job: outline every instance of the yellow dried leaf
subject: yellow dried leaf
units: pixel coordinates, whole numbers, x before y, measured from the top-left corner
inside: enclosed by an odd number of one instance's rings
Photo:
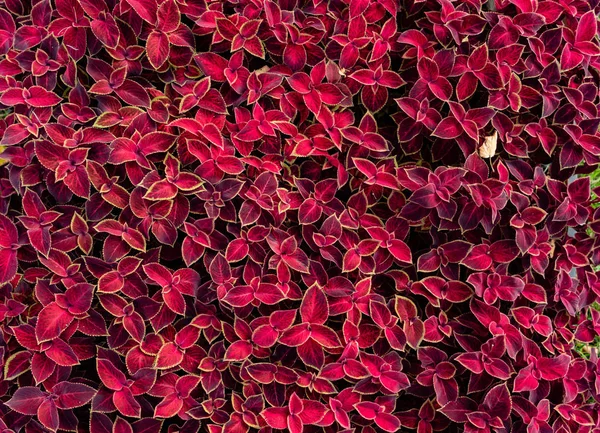
[[[479,149],[479,155],[483,158],[490,158],[494,156],[496,152],[498,139],[498,132],[495,130],[493,135],[485,137],[483,142]]]

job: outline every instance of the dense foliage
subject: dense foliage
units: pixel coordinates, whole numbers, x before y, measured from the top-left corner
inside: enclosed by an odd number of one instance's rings
[[[600,163],[598,0],[63,0],[3,0],[0,4],[0,128],[3,148],[0,184],[0,431],[34,433],[59,430],[98,433],[241,433],[284,429],[292,433],[403,431],[568,433],[600,431],[600,364],[598,360],[600,275],[600,214],[588,174]]]

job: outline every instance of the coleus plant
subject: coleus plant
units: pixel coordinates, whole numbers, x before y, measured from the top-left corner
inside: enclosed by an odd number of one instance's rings
[[[0,8],[0,325],[0,430],[4,432],[179,433],[362,432],[575,433],[600,432],[600,257],[598,192],[587,177],[600,162],[600,81],[599,0],[212,0],[5,0]]]

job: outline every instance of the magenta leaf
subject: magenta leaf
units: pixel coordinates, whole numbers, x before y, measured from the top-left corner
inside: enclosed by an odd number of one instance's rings
[[[6,0],[0,10],[0,354],[4,374],[0,392],[0,432],[88,431],[92,433],[251,432],[488,432],[567,433],[598,430],[599,367],[600,299],[600,189],[596,181],[600,155],[598,0],[395,1],[391,0],[308,1],[40,0],[29,2]]]
[[[15,391],[11,399],[6,403],[12,410],[25,415],[35,415],[39,407],[46,399],[46,394],[36,387],[22,387]]]
[[[87,404],[96,394],[96,390],[90,386],[78,383],[64,382],[60,382],[53,387],[53,393],[59,396],[56,402],[57,406],[61,409],[73,409]]]

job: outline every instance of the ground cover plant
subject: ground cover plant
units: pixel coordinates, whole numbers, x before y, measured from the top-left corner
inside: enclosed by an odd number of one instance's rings
[[[597,351],[600,328],[600,259],[598,189],[589,177],[600,161],[598,0],[184,0],[3,0],[0,4],[0,159],[0,430],[5,433],[63,431],[100,433],[393,432],[541,433],[600,432],[600,364]]]

